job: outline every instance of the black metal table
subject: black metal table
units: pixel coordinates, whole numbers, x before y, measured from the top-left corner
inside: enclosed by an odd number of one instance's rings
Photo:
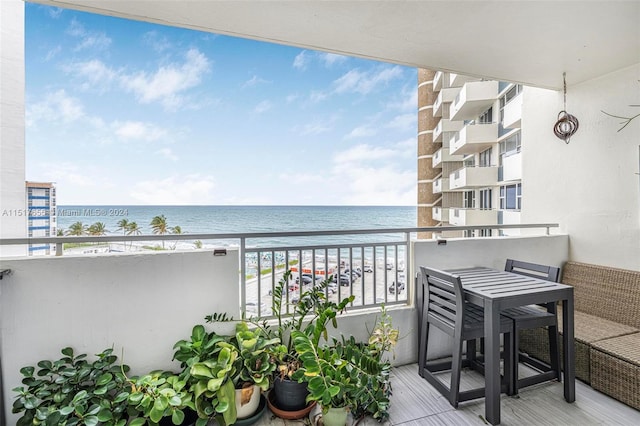
[[[485,401],[486,407],[485,414],[486,420],[495,425],[500,423],[500,336],[499,332],[500,312],[504,309],[513,307],[562,301],[564,359],[564,397],[567,402],[575,402],[574,326],[574,312],[573,287],[566,285],[483,267],[451,269],[446,271],[459,275],[464,289],[467,301],[484,308],[485,366]]]

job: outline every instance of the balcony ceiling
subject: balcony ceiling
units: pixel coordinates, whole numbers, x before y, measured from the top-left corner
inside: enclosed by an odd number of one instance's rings
[[[562,87],[562,72],[567,71],[567,84],[576,84],[640,62],[640,2],[636,1],[308,1],[188,1],[168,0],[160,1],[138,0],[35,0],[38,3],[252,39],[373,59],[388,62],[516,82],[556,89]]]

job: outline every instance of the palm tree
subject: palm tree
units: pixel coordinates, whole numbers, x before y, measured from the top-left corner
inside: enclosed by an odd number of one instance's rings
[[[128,235],[141,235],[141,230],[137,223],[135,221],[131,222],[127,222],[127,226],[126,233]],[[130,241],[130,249],[132,245],[132,241]]]
[[[66,235],[75,236],[80,236],[84,235],[87,231],[87,227],[82,222],[78,221],[70,225],[66,232]]]
[[[123,231],[123,235],[126,235],[130,225],[130,222],[126,219],[121,219],[117,224],[118,226],[117,231]]]
[[[182,232],[181,227],[177,225],[171,228],[171,233],[174,234],[182,234]],[[172,248],[174,251],[177,245],[177,241],[175,241],[172,247]]]
[[[169,233],[170,229],[167,224],[167,220],[164,215],[154,216],[150,224],[153,234],[164,235]],[[163,239],[162,244],[163,249],[166,247]]]
[[[197,241],[193,241],[195,242],[193,243],[196,249],[201,249],[203,246],[203,242],[200,240],[195,240]]]
[[[60,237],[63,236],[64,236],[65,232],[64,234],[64,229],[62,228],[58,228],[57,231],[56,236]]]
[[[97,222],[93,224],[87,229],[87,233],[92,236],[101,236],[106,235],[107,229],[106,230],[106,225],[102,222]]]

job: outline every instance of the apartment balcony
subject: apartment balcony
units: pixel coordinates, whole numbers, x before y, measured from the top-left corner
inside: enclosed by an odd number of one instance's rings
[[[498,135],[498,123],[484,123],[482,124],[470,124],[465,126],[450,139],[450,150],[452,154],[459,155],[465,155],[479,153],[491,147],[497,143]]]
[[[523,95],[524,94],[520,93],[508,103],[504,106],[502,123],[503,127],[508,129],[519,128],[521,127],[522,107]]]
[[[449,178],[443,177],[441,177],[433,181],[433,193],[435,194],[444,192],[449,191],[450,187],[449,182]]]
[[[494,166],[488,167],[463,167],[450,174],[449,181],[451,191],[467,190],[477,188],[496,186],[498,181],[498,167]]]
[[[439,117],[443,116],[444,109],[443,108],[444,104],[447,104],[453,102],[460,90],[459,88],[443,88],[439,93],[433,105],[433,117]]]
[[[502,169],[499,177],[501,182],[520,181],[522,178],[522,155],[519,151],[517,153],[503,157],[501,169]]]
[[[451,225],[461,226],[482,225],[486,224],[489,225],[493,225],[497,224],[497,210],[484,209],[450,208],[449,221]]]
[[[434,129],[432,134],[433,142],[438,142],[442,143],[444,133],[453,132],[459,131],[464,125],[464,123],[459,121],[452,121],[443,117],[438,123]]]
[[[453,73],[449,73],[449,86],[447,87],[462,87],[465,83],[479,81],[481,80],[478,78],[460,74]]]
[[[59,356],[61,347],[72,346],[76,353],[95,353],[111,347],[121,360],[132,367],[130,375],[142,374],[153,369],[172,370],[177,366],[171,359],[175,341],[189,337],[193,325],[204,323],[204,315],[225,312],[238,318],[242,312],[269,316],[269,294],[274,274],[282,274],[285,265],[277,266],[249,279],[242,277],[249,253],[256,259],[262,259],[260,249],[248,247],[241,243],[240,248],[134,253],[2,258],[3,268],[14,272],[4,276],[0,313],[3,325],[2,344],[2,379],[6,407],[10,405],[13,388],[20,385],[19,368]],[[407,289],[392,295],[385,289],[398,275],[398,269],[386,270],[390,255],[393,267],[404,261],[406,278],[415,278],[418,267],[423,265],[450,268],[481,265],[501,269],[515,251],[544,264],[561,265],[569,256],[569,239],[567,235],[539,235],[549,232],[549,225],[518,225],[517,228],[540,228],[537,236],[448,240],[444,247],[435,240],[416,240],[415,232],[456,232],[454,226],[399,230],[404,236],[373,251],[373,240],[351,243],[345,257],[355,264],[362,249],[366,258],[379,251],[382,257],[372,260],[373,272],[365,274],[347,286],[339,286],[339,297],[358,294],[360,299],[338,319],[339,329],[329,329],[334,337],[344,332],[364,341],[379,315],[380,304],[385,303],[394,325],[403,334],[394,351],[392,377],[394,391],[390,405],[390,424],[421,423],[427,415],[444,423],[474,423],[484,411],[483,399],[453,409],[417,372],[418,324],[416,307],[407,296],[416,292],[415,279],[407,279]],[[568,404],[562,400],[562,383],[550,382],[521,390],[522,398],[502,398],[502,422],[506,424],[535,423],[542,416],[551,416],[560,423],[570,423],[579,418],[601,424],[609,423],[613,419],[622,424],[636,424],[638,412],[578,381],[576,385],[576,403]],[[297,252],[296,260],[312,267],[318,253],[305,256],[305,247],[282,247],[282,251]],[[434,357],[446,353],[450,342],[443,336],[432,335]],[[285,425],[284,421],[265,417],[257,425]],[[471,380],[482,380],[482,375],[463,375],[463,387]],[[7,424],[15,424],[18,417],[5,410]],[[159,240],[158,236],[121,237],[141,242],[145,238]],[[378,299],[362,299],[365,294],[374,295],[376,286]],[[316,250],[321,253],[331,248],[325,245]],[[273,248],[265,248],[264,253],[272,253]],[[396,231],[380,229],[381,234]]]
[[[444,83],[444,87],[448,87],[448,78],[445,84],[445,73],[438,70],[435,74],[433,82],[433,91],[438,91],[442,89]]]
[[[443,162],[459,162],[464,160],[464,156],[460,155],[451,155],[449,147],[444,147],[437,150],[434,154],[432,158],[432,167],[436,168],[441,167]]]
[[[450,120],[470,120],[474,119],[493,105],[497,98],[499,81],[478,81],[476,82],[469,82],[465,84],[451,105],[450,112]]]
[[[433,220],[440,222],[448,222],[449,218],[449,210],[450,209],[437,206],[432,208],[432,216]]]

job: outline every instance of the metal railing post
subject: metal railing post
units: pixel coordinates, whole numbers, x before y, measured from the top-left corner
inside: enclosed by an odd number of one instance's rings
[[[246,311],[246,237],[241,237],[240,240],[239,254],[240,266],[240,301],[241,313]]]

